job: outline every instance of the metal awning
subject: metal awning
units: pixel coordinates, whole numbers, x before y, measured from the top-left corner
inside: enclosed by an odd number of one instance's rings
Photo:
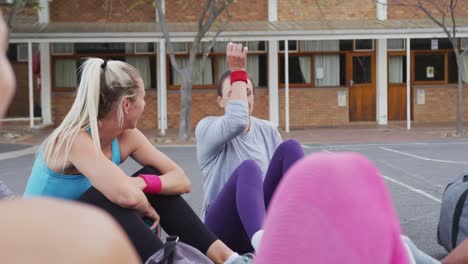
[[[428,19],[396,20],[388,20],[382,21],[375,19],[369,20],[321,21],[288,21],[270,22],[266,21],[250,22],[231,22],[226,29],[220,36],[219,40],[223,41],[230,40],[310,40],[343,39],[428,38],[446,38],[445,32],[432,21]],[[19,19],[14,25],[10,38],[10,42],[126,42],[158,42],[162,37],[162,33],[157,23],[74,23],[54,22],[47,24],[41,24],[23,19]],[[172,40],[176,42],[191,41],[197,32],[197,23],[192,22],[188,23],[167,23],[171,34]],[[468,18],[457,19],[457,36],[462,37],[468,37]],[[213,36],[214,32],[208,32],[207,37]]]

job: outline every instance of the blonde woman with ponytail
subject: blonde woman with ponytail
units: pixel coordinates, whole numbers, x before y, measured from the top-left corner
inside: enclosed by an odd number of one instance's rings
[[[233,252],[210,232],[206,228],[194,212],[180,195],[190,191],[190,181],[182,169],[173,161],[154,147],[149,141],[136,127],[145,106],[145,93],[144,84],[140,75],[134,67],[124,62],[89,57],[81,67],[81,79],[75,100],[64,120],[43,143],[37,156],[25,192],[25,196],[47,196],[70,200],[76,200],[97,206],[110,213],[126,232],[142,261],[144,261],[162,247],[162,243],[153,231],[161,219],[161,225],[168,234],[179,236],[181,240],[193,246],[205,254],[215,263],[249,263],[250,260]],[[130,178],[118,165],[130,157],[144,167]],[[150,221],[149,228],[142,219]]]

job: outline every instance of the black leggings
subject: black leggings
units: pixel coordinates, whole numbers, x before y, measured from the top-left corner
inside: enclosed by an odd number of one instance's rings
[[[211,244],[218,238],[208,230],[185,200],[179,195],[146,195],[147,197],[150,203],[160,215],[160,222],[161,226],[168,235],[174,235],[179,236],[180,240],[196,248],[205,255]],[[135,210],[122,208],[118,205],[113,203],[92,186],[77,200],[79,201],[99,207],[109,213],[120,225],[123,228],[140,257],[142,261],[145,261],[158,250],[162,247],[163,243],[148,227]],[[161,175],[160,171],[148,166],[146,166],[132,175],[149,174]]]

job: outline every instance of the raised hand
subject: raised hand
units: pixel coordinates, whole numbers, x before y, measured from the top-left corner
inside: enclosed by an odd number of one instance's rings
[[[227,62],[228,66],[231,71],[241,70],[245,70],[247,62],[247,57],[248,49],[247,47],[243,47],[242,44],[237,44],[230,42],[227,45],[227,54],[226,52]]]

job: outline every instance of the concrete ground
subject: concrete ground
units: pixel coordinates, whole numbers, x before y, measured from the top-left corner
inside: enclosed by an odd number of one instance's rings
[[[339,129],[321,129],[296,131],[294,135],[301,142],[306,153],[351,151],[360,153],[366,156],[374,162],[380,170],[388,185],[404,231],[422,250],[437,258],[441,258],[447,253],[437,244],[436,231],[439,215],[441,197],[446,184],[457,177],[464,169],[468,169],[468,136],[454,137],[451,128],[439,127],[421,127],[409,132],[401,127],[386,129],[378,127],[358,127]],[[0,146],[0,178],[18,194],[23,192],[32,167],[36,148],[31,145],[3,143]],[[201,207],[202,195],[201,175],[196,160],[196,150],[194,145],[188,144],[175,146],[173,141],[170,145],[158,145],[158,148],[175,160],[186,171],[192,182],[192,192],[185,197],[195,210],[199,213]],[[129,160],[120,166],[129,174],[135,171],[140,167],[134,161]]]

